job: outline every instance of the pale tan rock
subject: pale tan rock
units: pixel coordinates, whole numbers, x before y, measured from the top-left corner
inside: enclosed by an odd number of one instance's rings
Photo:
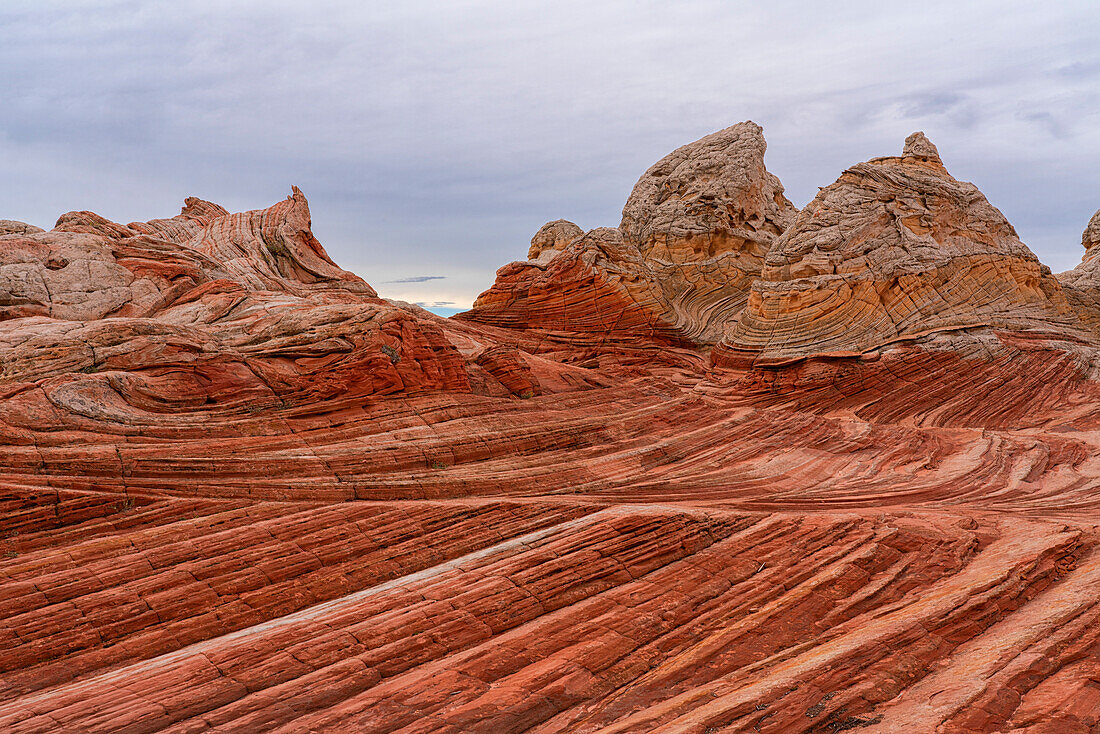
[[[620,227],[626,239],[637,246],[645,258],[680,263],[708,259],[727,253],[741,253],[746,260],[762,258],[774,240],[793,220],[797,210],[785,197],[783,187],[778,178],[766,171],[764,161],[766,146],[761,127],[749,120],[709,135],[674,151],[646,171],[636,184],[624,208]]]
[[[571,242],[584,234],[583,230],[572,222],[562,219],[549,222],[542,227],[531,240],[528,256],[528,260],[546,262],[553,257],[556,252],[561,251]]]
[[[163,293],[177,291],[186,283],[192,286],[206,279],[197,258],[166,244],[149,250],[145,239],[132,235],[126,239],[116,236],[121,226],[108,222],[103,226],[92,217],[66,218],[62,226],[72,226],[76,231],[62,229],[20,237],[8,237],[0,251],[0,320],[21,316],[42,315],[71,320],[100,319],[112,314],[145,315],[164,303]],[[158,260],[156,267],[144,270],[139,266],[143,259],[151,265]],[[104,231],[110,234],[94,234],[84,229]]]
[[[1081,322],[1090,328],[1095,334],[1100,335],[1100,210],[1091,219],[1082,235],[1082,246],[1086,249],[1081,263],[1073,269],[1059,274],[1056,277],[1076,311]]]
[[[940,161],[939,152],[935,145],[927,138],[923,132],[919,131],[911,134],[906,138],[902,155],[904,157],[917,157],[931,160]]]
[[[1100,245],[1100,209],[1093,215],[1082,236],[1082,246],[1088,251],[1092,251]]]

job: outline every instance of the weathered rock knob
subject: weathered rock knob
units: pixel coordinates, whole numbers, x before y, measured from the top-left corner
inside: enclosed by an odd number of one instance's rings
[[[583,235],[583,230],[577,225],[567,220],[559,219],[547,223],[541,227],[531,240],[528,256],[528,260],[537,260],[545,253],[550,253],[564,249],[570,242]]]
[[[927,138],[923,132],[918,131],[911,134],[906,138],[902,154],[903,157],[917,157],[940,161],[940,158],[937,147]]]

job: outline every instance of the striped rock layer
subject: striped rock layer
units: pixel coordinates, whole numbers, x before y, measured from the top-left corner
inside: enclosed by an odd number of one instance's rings
[[[312,235],[302,193],[268,209],[237,214],[192,198],[178,217],[122,226],[86,212],[65,215],[53,231],[10,225],[0,246],[0,732],[487,732],[877,732],[1087,734],[1100,726],[1100,386],[1090,323],[1079,315],[1096,287],[1089,270],[1049,277],[974,192],[948,178],[920,138],[906,155],[841,178],[855,192],[879,175],[904,202],[915,182],[958,194],[955,209],[930,198],[924,216],[951,256],[919,260],[933,246],[869,213],[836,231],[859,240],[767,264],[783,277],[834,287],[799,268],[842,265],[858,245],[873,263],[872,233],[916,279],[921,262],[959,271],[971,232],[984,231],[982,257],[1012,259],[995,271],[1005,289],[974,306],[987,316],[970,318],[945,289],[953,314],[886,343],[877,321],[853,321],[841,347],[833,338],[802,360],[712,359],[669,321],[623,308],[631,333],[599,319],[608,294],[564,313],[585,327],[561,334],[518,320],[447,319],[378,298],[366,283],[334,265]],[[581,234],[558,222],[539,237],[532,267],[567,285],[601,269],[608,278],[588,293],[664,293],[660,283],[629,281],[659,249],[669,257],[711,259],[710,247],[744,248],[741,233],[710,237],[662,225],[652,237],[630,227]],[[786,243],[826,210],[831,194],[801,215]],[[808,329],[830,316],[810,307]],[[987,272],[975,264],[959,281]]]
[[[946,171],[932,143],[919,133],[909,138],[902,156],[879,158],[848,168],[835,183],[821,190],[769,251],[760,279],[753,284],[747,307],[734,321],[718,355],[719,359],[748,358],[765,364],[816,356],[857,356],[903,340],[910,340],[932,333],[979,327],[1053,330],[1078,339],[1092,336],[1059,283],[1017,236],[1012,226],[973,184],[957,181]]]

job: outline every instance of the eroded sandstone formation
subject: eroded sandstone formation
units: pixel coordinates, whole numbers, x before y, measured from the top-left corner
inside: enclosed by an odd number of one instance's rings
[[[573,241],[581,237],[584,233],[579,226],[566,220],[555,220],[544,225],[532,238],[528,254],[528,261],[548,262]]]
[[[1097,252],[1094,248],[1100,247],[1100,209],[1093,215],[1082,236],[1082,245],[1086,250],[1086,259],[1093,259]]]
[[[619,228],[600,228],[583,235],[570,221],[549,222],[533,237],[527,263],[514,263],[498,271],[496,282],[462,318],[489,325],[539,330],[549,342],[602,345],[610,341],[674,344],[688,346],[718,342],[725,323],[744,307],[748,290],[775,238],[792,222],[797,209],[784,197],[781,182],[764,168],[765,141],[760,126],[745,121],[675,150],[644,173],[628,198]]]
[[[0,236],[12,234],[31,234],[44,231],[40,228],[20,221],[12,220],[0,220]]]
[[[314,236],[301,191],[267,209],[235,214],[193,197],[176,217],[122,225],[85,211],[63,215],[52,232],[5,221],[0,249],[0,732],[423,732],[503,734],[569,732],[906,732],[1088,734],[1100,726],[1100,374],[1096,340],[1095,218],[1086,231],[1083,265],[1052,277],[975,187],[952,179],[924,135],[910,136],[901,155],[852,167],[794,220],[778,183],[763,170],[760,130],[746,122],[674,152],[639,181],[619,227],[584,231],[559,219],[535,235],[529,262],[507,266],[470,318],[447,319],[386,299],[332,262]],[[713,292],[687,286],[691,276],[731,273]],[[698,347],[721,325],[731,336],[711,353]],[[755,266],[759,274],[744,312],[745,278]]]
[[[1074,306],[1081,321],[1089,326],[1094,333],[1100,334],[1100,210],[1091,219],[1082,235],[1082,246],[1086,249],[1081,263],[1072,270],[1058,275],[1057,279],[1063,287],[1067,297]]]
[[[957,181],[946,171],[934,145],[920,132],[907,137],[902,156],[879,158],[848,168],[835,183],[821,190],[769,252],[760,279],[753,284],[747,308],[738,315],[720,351],[722,359],[742,358],[772,364],[814,356],[855,356],[932,333],[984,327],[1023,330],[1035,327],[1054,329],[1082,339],[1086,335],[1058,282],[1019,239],[1013,227],[973,184]]]

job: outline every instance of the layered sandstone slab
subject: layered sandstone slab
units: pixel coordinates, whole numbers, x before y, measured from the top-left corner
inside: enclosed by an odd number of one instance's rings
[[[773,363],[814,356],[856,356],[904,340],[944,331],[981,327],[1054,330],[1078,339],[1089,336],[1058,282],[1019,239],[1013,227],[973,184],[954,179],[944,167],[934,145],[918,132],[908,138],[902,156],[878,158],[849,168],[835,183],[821,190],[769,252],[759,280],[754,282],[747,306],[730,329],[718,359],[747,359]]]
[[[924,333],[871,351],[762,365],[734,360],[717,370],[679,327],[643,305],[669,300],[652,264],[667,256],[683,268],[746,253],[756,224],[783,209],[713,207],[739,198],[722,178],[763,149],[691,151],[653,173],[676,196],[642,193],[652,219],[585,234],[569,222],[552,222],[532,241],[532,267],[547,279],[510,292],[513,302],[546,306],[561,335],[528,324],[529,305],[512,306],[510,328],[434,316],[414,306],[380,300],[365,282],[333,265],[313,235],[301,192],[268,209],[236,214],[195,198],[175,217],[122,225],[83,211],[65,216],[52,233],[13,227],[0,243],[0,632],[0,730],[7,732],[487,732],[908,732],[1089,734],[1100,724],[1100,364],[1085,315],[1094,284],[1086,264],[1057,284],[1039,268],[1036,301],[1014,278],[1031,261],[965,184],[948,185],[933,146],[916,136],[900,159],[875,162],[852,186],[886,169],[892,200],[920,198],[896,181],[963,191],[950,206],[928,193],[927,216],[944,249],[1002,257],[1003,283],[1020,286],[985,310],[1015,318]],[[867,214],[866,262],[901,263],[919,284],[929,262],[969,282],[978,274]],[[894,260],[871,253],[878,232]],[[847,335],[853,341],[880,339],[873,330]]]
[[[675,150],[648,170],[637,182],[624,208],[619,229],[601,228],[582,235],[577,226],[563,220],[548,223],[533,237],[527,263],[514,263],[498,271],[496,283],[461,318],[496,326],[543,331],[551,341],[590,344],[608,341],[649,342],[684,345],[714,343],[721,338],[725,323],[744,307],[750,283],[759,275],[764,257],[776,237],[790,224],[797,210],[784,196],[781,182],[764,168],[765,143],[760,126],[745,121]]]
[[[0,703],[0,722],[6,731],[257,732],[599,732],[739,730],[814,731],[831,724],[917,731],[934,720],[964,732],[1058,721],[1068,728],[1090,720],[1088,687],[1065,684],[1088,676],[1099,608],[1089,590],[1100,572],[1081,532],[1010,518],[973,523],[957,518],[856,517],[840,515],[762,515],[668,507],[574,508],[498,503],[470,509],[427,503],[402,517],[375,506],[251,508],[251,524],[243,525],[241,511],[204,509],[202,524],[187,523],[188,542],[176,544],[140,525],[120,535],[140,545],[118,553],[101,542],[70,547],[94,570],[86,575],[54,554],[36,553],[18,568],[57,577],[55,609],[34,609],[34,599],[12,598],[8,606],[34,610],[11,618],[19,635],[40,636],[49,613],[74,625],[66,638],[44,644],[72,646],[65,661],[52,662],[11,679]],[[194,569],[185,603],[160,591],[169,582],[140,568],[169,559]],[[187,619],[192,636],[176,642],[140,626],[172,630],[172,618]],[[127,572],[111,588],[99,588],[97,572],[121,565]],[[190,641],[189,646],[136,661],[133,655]],[[278,585],[309,590],[305,599],[280,595]],[[135,619],[118,612],[127,601],[145,612]],[[231,633],[241,618],[274,617]],[[245,547],[227,542],[236,527]],[[111,647],[96,645],[99,635],[117,642]],[[278,568],[279,584],[264,584]],[[1058,686],[1033,686],[1038,677]]]

